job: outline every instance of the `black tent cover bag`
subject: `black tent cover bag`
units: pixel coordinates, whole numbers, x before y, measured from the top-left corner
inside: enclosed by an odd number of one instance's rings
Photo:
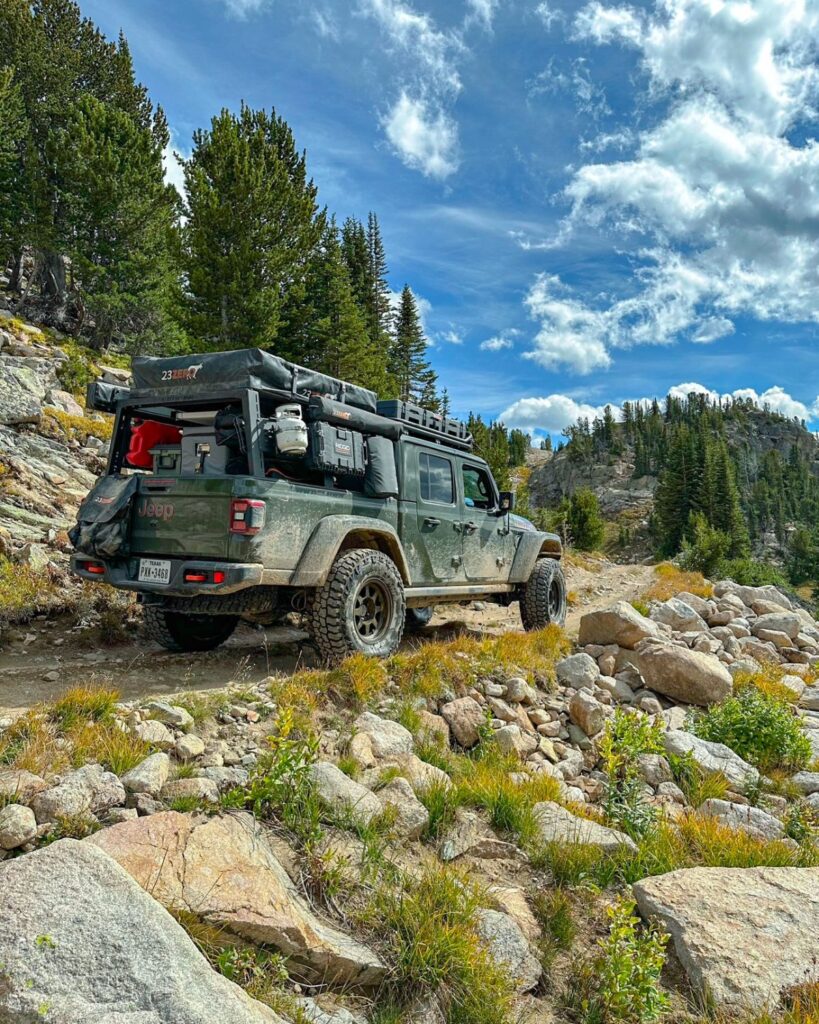
[[[314,396],[308,402],[307,417],[312,422],[326,422],[335,426],[344,427],[368,435],[379,435],[396,441],[400,438],[404,428],[400,423],[366,411],[359,410],[330,399]]]
[[[347,383],[288,361],[262,349],[242,349],[233,351],[161,358],[151,357],[137,357],[133,359],[133,397],[140,397],[139,393],[161,394],[164,400],[207,398],[212,392],[249,389],[278,392],[282,397],[306,402],[312,394],[324,395],[375,414],[377,402],[377,395],[368,389]]]
[[[394,443],[386,437],[378,436],[371,436],[367,438],[368,456],[368,463],[366,469],[364,485],[366,494],[371,497],[378,498],[398,497],[399,492],[396,465]]]
[[[76,525],[69,531],[69,537],[76,551],[102,558],[109,558],[127,554],[127,546],[130,506],[137,491],[139,478],[135,476],[108,475],[100,479],[89,493],[79,508]]]

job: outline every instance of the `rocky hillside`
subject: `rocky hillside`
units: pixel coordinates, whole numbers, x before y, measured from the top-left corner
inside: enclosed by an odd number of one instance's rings
[[[775,589],[700,582],[696,590],[636,608],[622,601],[585,614],[574,653],[560,630],[424,644],[385,663],[355,658],[332,672],[311,670],[205,695],[119,703],[115,692],[82,688],[0,724],[0,1020],[201,1024],[215,1020],[341,1024],[505,1024],[514,1021],[702,1024],[690,996],[745,1022],[810,1023],[819,1007],[816,935],[819,928],[819,624]]]
[[[663,425],[662,420],[657,433],[660,441],[652,456],[640,456],[638,439],[618,425],[614,426],[614,444],[601,438],[572,440],[549,459],[533,466],[529,481],[532,504],[538,507],[554,507],[565,497],[582,488],[590,488],[598,496],[604,515],[610,519],[622,518],[627,523],[645,519],[652,509],[658,476],[665,464],[662,442]],[[722,426],[729,449],[740,469],[737,474],[739,486],[747,493],[762,472],[765,456],[774,451],[786,464],[795,448],[815,477],[819,477],[819,440],[799,423],[748,405],[736,416],[727,416]]]
[[[0,314],[0,543],[14,556],[24,544],[44,545],[59,551],[64,545],[64,532],[74,523],[76,509],[97,475],[103,471],[111,421],[98,414],[86,418],[83,407],[62,382],[73,359],[70,351],[44,336],[37,327]],[[104,372],[118,375],[122,372],[108,367]]]

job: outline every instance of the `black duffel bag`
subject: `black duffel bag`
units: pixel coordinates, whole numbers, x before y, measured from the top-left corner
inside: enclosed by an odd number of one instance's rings
[[[82,503],[78,512],[76,525],[69,531],[69,537],[76,551],[102,558],[109,558],[128,554],[128,534],[130,507],[138,487],[138,476],[109,475],[100,479]]]

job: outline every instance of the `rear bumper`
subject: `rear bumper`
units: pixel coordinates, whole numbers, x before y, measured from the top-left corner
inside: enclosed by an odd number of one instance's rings
[[[70,568],[73,573],[85,579],[100,582],[105,582],[114,587],[159,596],[227,595],[262,584],[263,570],[262,563],[235,563],[212,560],[176,559],[164,559],[171,563],[169,584],[143,582],[138,580],[140,558],[136,556],[107,561],[78,552],[71,556]],[[212,573],[217,571],[224,573],[224,580],[220,583],[202,583],[185,581],[185,574],[191,572],[205,572]],[[84,568],[83,563],[91,563],[104,569],[104,573],[93,573]]]

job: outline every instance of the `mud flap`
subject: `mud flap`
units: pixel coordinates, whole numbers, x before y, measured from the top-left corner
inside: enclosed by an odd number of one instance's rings
[[[110,475],[99,480],[82,504],[78,512],[76,525],[69,531],[69,537],[76,550],[101,558],[110,558],[128,553],[128,532],[130,507],[138,487],[138,477]]]

